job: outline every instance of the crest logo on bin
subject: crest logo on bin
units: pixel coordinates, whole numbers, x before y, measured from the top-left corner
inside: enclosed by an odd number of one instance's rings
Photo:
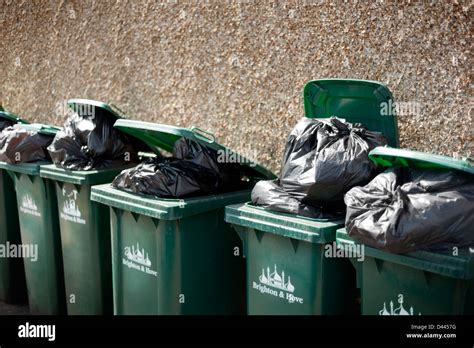
[[[280,274],[275,263],[273,272],[270,272],[270,267],[262,268],[262,273],[258,278],[258,282],[253,281],[253,288],[263,294],[267,294],[276,297],[284,299],[290,303],[303,303],[303,298],[294,295],[295,287],[291,281],[291,276],[286,277],[285,272],[282,270]]]
[[[22,197],[20,211],[26,214],[32,215],[35,216],[40,217],[41,215],[38,211],[37,205],[36,204],[33,198],[28,194],[27,194]]]
[[[144,248],[140,248],[139,243],[137,243],[136,246],[126,247],[124,249],[123,265],[127,266],[128,268],[132,268],[150,275],[157,276],[157,272],[151,269],[152,264],[150,259],[148,253],[146,253]]]
[[[379,311],[379,315],[404,316],[402,315],[414,315],[414,308],[412,305],[408,311],[403,307],[404,297],[403,299],[403,294],[399,294],[398,296],[398,300],[399,306],[395,309],[393,301],[390,301],[390,310],[387,310],[386,304],[384,301],[383,307],[384,308]],[[417,314],[421,315],[421,312]]]
[[[277,272],[277,268],[275,264],[274,268],[274,272],[270,273],[270,269],[268,266],[265,275],[265,269],[262,268],[262,273],[259,277],[260,283],[293,293],[294,287],[291,282],[291,278],[289,276],[287,282],[285,282],[285,273],[283,270],[281,275]]]
[[[61,194],[65,197],[63,207],[60,216],[63,220],[70,221],[81,224],[86,224],[86,220],[82,218],[82,214],[79,209],[76,203],[78,192],[77,190],[72,190],[69,194],[64,187]]]

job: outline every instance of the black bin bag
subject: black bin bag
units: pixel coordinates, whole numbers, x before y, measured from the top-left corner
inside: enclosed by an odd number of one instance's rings
[[[46,148],[51,144],[55,135],[44,134],[33,130],[14,127],[6,127],[0,134],[0,160],[9,164],[34,162],[39,161],[49,161],[50,157]]]
[[[278,180],[268,180],[264,181],[259,181],[254,187],[251,195],[252,203],[256,205],[276,211],[314,218],[329,218],[333,216],[335,212],[324,211],[321,207],[316,207],[302,202],[287,192],[278,184]]]
[[[60,167],[70,170],[93,170],[111,168],[128,165],[131,163],[138,162],[138,155],[137,150],[128,136],[113,128],[116,118],[110,116],[107,112],[100,108],[96,107],[92,115],[76,113],[72,114],[66,121],[63,127],[56,135],[52,143],[48,148],[53,163]]]
[[[0,118],[0,132],[4,130],[6,128],[14,125],[17,122],[12,121],[12,120]]]
[[[116,177],[113,182],[113,186],[127,191],[166,198],[190,196],[197,193],[204,195],[209,194],[216,191],[218,186],[218,176],[214,171],[200,166],[191,162],[159,157],[149,159],[135,167],[124,171]]]
[[[195,196],[200,196],[240,190],[249,188],[251,183],[242,180],[245,176],[245,169],[240,165],[233,163],[219,163],[217,151],[186,138],[180,138],[174,145],[173,154],[171,158],[158,157],[150,159],[133,168],[122,171],[114,180],[112,185],[117,188],[132,192],[164,198],[185,198]]]
[[[367,185],[363,187],[355,187],[345,194],[345,202],[347,206],[346,226],[349,236],[361,243],[380,249],[395,253],[403,253],[423,249],[433,250],[474,245],[474,174],[451,170],[426,169],[405,167],[397,167],[388,169],[376,177]]]
[[[332,117],[328,119],[314,119],[304,118],[300,120],[289,136],[285,150],[280,178],[280,184],[285,191],[299,198],[304,202],[309,202],[316,205],[323,205],[327,206],[333,203],[342,203],[344,194],[352,187],[368,183],[377,173],[377,167],[368,159],[368,154],[374,147],[386,145],[386,140],[381,133],[368,131],[361,123],[352,124],[336,117]]]
[[[3,110],[0,105],[0,132],[9,127],[14,125],[18,123],[28,123],[28,122],[21,119],[16,115],[7,111],[3,111]]]
[[[304,118],[300,120],[290,134],[285,148],[280,176],[278,181],[258,183],[252,193],[252,203],[274,210],[316,218],[344,212],[343,198],[346,191],[355,186],[368,183],[378,172],[377,167],[368,158],[369,151],[377,146],[386,144],[386,140],[382,134],[369,131],[361,124],[352,124],[336,117],[326,119],[316,119]]]

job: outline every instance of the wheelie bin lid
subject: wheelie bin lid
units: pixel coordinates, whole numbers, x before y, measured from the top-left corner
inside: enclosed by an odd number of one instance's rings
[[[393,98],[392,94],[386,85],[375,81],[351,79],[321,79],[310,81],[305,85],[303,94],[304,102],[305,116],[309,118],[327,118],[333,116],[337,116],[351,123],[362,123],[370,130],[382,133],[387,139],[390,146],[399,147],[399,140],[396,114],[392,112]],[[390,109],[389,115],[385,115],[381,110]]]
[[[39,175],[40,171],[40,166],[45,164],[49,164],[51,162],[39,161],[41,162],[27,163],[23,163],[11,164],[3,162],[0,162],[0,169],[4,169],[13,172],[30,175]],[[15,128],[20,128],[37,132],[41,134],[54,136],[61,128],[55,126],[44,124],[37,123],[29,124],[24,124],[18,123],[13,126]]]
[[[219,152],[226,156],[230,156],[238,163],[252,169],[265,179],[273,179],[277,176],[266,168],[252,161],[232,150],[218,143],[214,135],[197,127],[187,128],[134,120],[118,119],[115,124],[114,127],[132,136],[141,140],[147,144],[154,153],[159,154],[161,149],[172,153],[175,142],[182,137],[190,139]]]
[[[429,169],[454,169],[463,171],[474,175],[474,167],[468,160],[456,159],[451,157],[433,154],[410,150],[387,147],[377,147],[369,153],[369,157],[377,166],[386,167],[413,167]]]
[[[94,100],[77,98],[75,99],[69,99],[67,102],[68,107],[76,112],[87,111],[91,106],[103,110],[108,115],[116,119],[123,118],[123,113],[118,107],[111,103],[110,104],[103,102]]]
[[[364,255],[370,257],[428,272],[459,279],[474,279],[474,249],[472,252],[467,248],[459,248],[457,255],[453,255],[453,250],[440,251],[438,252],[421,250],[403,254],[395,254],[364,245]],[[349,237],[345,228],[337,229],[336,236],[336,240],[338,244],[346,248],[359,244]],[[357,248],[352,249],[357,251]]]
[[[25,124],[29,123],[28,121],[24,120],[19,116],[13,113],[6,111],[0,111],[0,119],[5,119],[13,122]]]

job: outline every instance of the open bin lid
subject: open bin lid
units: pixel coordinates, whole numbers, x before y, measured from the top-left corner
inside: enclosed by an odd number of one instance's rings
[[[456,159],[451,157],[403,149],[399,149],[387,147],[377,147],[369,153],[369,158],[377,165],[383,167],[390,167],[395,166],[400,167],[413,167],[431,169],[454,169],[463,171],[474,175],[474,167],[466,160]]]
[[[205,146],[234,157],[236,162],[242,165],[246,166],[260,174],[265,178],[272,179],[277,177],[272,172],[262,166],[257,164],[234,151],[216,142],[214,135],[198,128],[184,128],[147,122],[131,120],[120,119],[115,122],[114,127],[146,143],[154,153],[159,154],[161,149],[172,153],[175,142],[182,137],[195,141]]]
[[[118,119],[123,117],[123,112],[116,106],[112,104],[108,104],[100,101],[91,100],[87,99],[71,99],[67,101],[67,103],[69,108],[80,114],[84,112],[90,111],[91,107],[97,108],[105,112],[105,114],[109,115],[114,118]]]
[[[393,103],[393,97],[388,87],[381,83],[374,81],[347,79],[323,79],[308,82],[304,88],[304,105],[306,118],[327,118],[332,116],[336,116],[342,118],[351,123],[363,123],[369,130],[382,133],[387,139],[390,146],[399,147],[399,140],[396,115],[382,115],[381,109],[384,102],[390,110]]]
[[[0,119],[4,119],[17,123],[26,124],[30,123],[27,121],[22,119],[17,115],[13,113],[6,111],[0,111]]]
[[[36,123],[32,123],[34,124],[16,124],[12,127],[17,128],[19,128],[37,132],[40,134],[55,136],[56,134],[60,129],[59,127],[55,126]]]

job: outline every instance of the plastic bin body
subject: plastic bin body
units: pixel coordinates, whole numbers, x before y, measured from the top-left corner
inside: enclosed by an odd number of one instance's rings
[[[244,243],[244,253],[247,264],[247,310],[249,315],[309,315],[332,314],[353,314],[357,313],[355,278],[355,273],[348,259],[328,254],[328,249],[332,250],[336,229],[343,225],[343,220],[320,220],[294,216],[285,213],[273,212],[247,203],[226,207],[226,219],[238,232]]]
[[[4,170],[0,168],[0,244],[7,248],[8,245],[21,245],[21,238],[17,206],[11,202],[17,202],[13,178]],[[24,270],[23,259],[19,257],[12,258],[10,257],[0,257],[0,301],[11,303],[19,303],[27,300],[26,284]]]
[[[54,184],[56,192],[61,236],[68,314],[77,315],[91,315],[112,314],[113,307],[112,300],[112,292],[110,222],[109,208],[90,200],[91,185],[113,181],[112,180],[122,169],[112,169],[92,171],[70,171],[59,168],[54,165],[41,166],[40,176],[51,180]]]
[[[364,261],[359,263],[357,270],[361,279],[362,315],[453,315],[474,314],[474,254],[462,248],[456,254],[452,251],[438,252],[418,251],[405,254],[393,254],[366,246],[364,246]],[[352,248],[354,241],[347,236],[346,230],[343,228],[337,231],[337,243],[345,248]]]
[[[134,314],[185,315],[243,314],[245,310],[245,297],[243,285],[245,284],[245,265],[242,256],[242,244],[237,235],[224,220],[224,209],[225,205],[248,200],[250,192],[246,191],[195,198],[181,199],[161,199],[147,197],[118,190],[109,185],[93,186],[91,199],[111,207],[112,254],[114,301],[114,313],[118,315]]]
[[[64,280],[58,216],[54,183],[49,180],[42,179],[39,175],[40,163],[11,165],[1,162],[0,167],[9,173],[15,184],[22,245],[37,247],[37,259],[29,258],[24,258],[24,263],[29,305],[31,313],[48,314],[66,314],[66,305],[64,291]]]

